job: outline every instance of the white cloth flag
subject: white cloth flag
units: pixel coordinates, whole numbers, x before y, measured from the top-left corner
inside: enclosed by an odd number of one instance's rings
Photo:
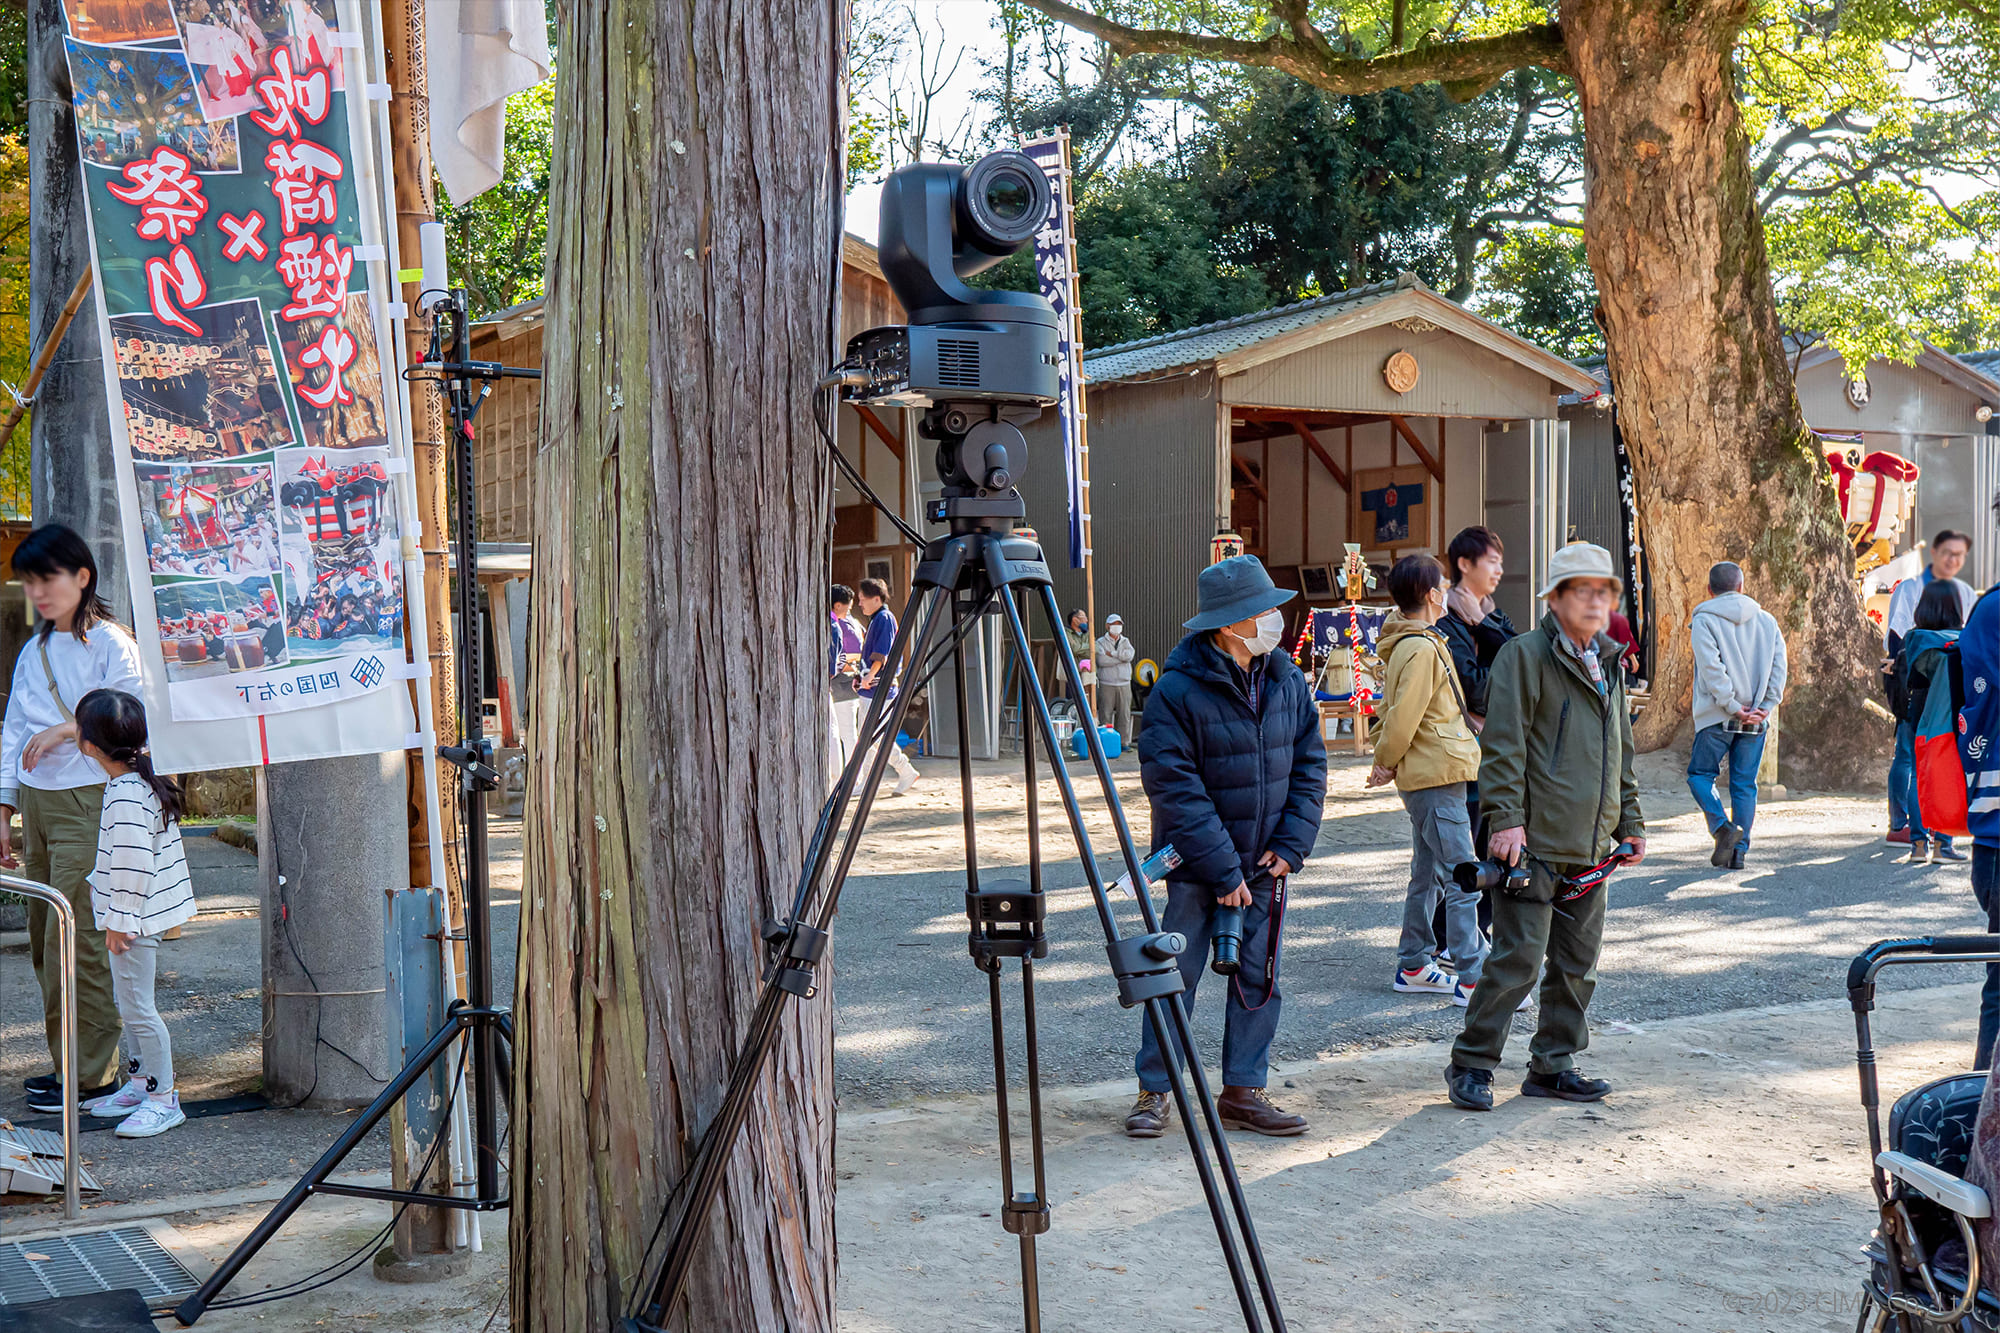
[[[497,184],[503,175],[506,98],[532,87],[551,75],[552,58],[548,46],[544,0],[425,0],[427,78],[433,159],[436,171],[453,203],[461,204]]]

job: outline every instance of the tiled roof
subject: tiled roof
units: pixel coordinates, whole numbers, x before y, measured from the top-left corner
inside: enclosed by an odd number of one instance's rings
[[[1972,368],[1980,374],[1990,379],[2000,380],[2000,349],[1990,349],[1956,354],[1956,359]]]
[[[1415,275],[1404,273],[1394,281],[1368,285],[1326,296],[1227,319],[1167,334],[1106,347],[1087,353],[1083,364],[1087,380],[1098,383],[1135,378],[1209,362],[1271,338],[1319,323],[1331,313],[1356,308],[1421,285]]]

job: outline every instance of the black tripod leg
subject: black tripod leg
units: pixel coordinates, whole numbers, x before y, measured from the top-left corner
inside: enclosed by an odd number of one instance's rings
[[[1263,1303],[1276,1333],[1285,1333],[1286,1326],[1215,1101],[1196,1047],[1184,997],[1176,995],[1167,1006],[1167,1019],[1176,1040],[1170,1045],[1156,1028],[1155,1036],[1171,1066],[1183,1052],[1209,1138],[1213,1141],[1233,1213],[1244,1242]],[[1099,782],[1105,792],[1147,930],[1159,929],[1146,881],[1138,868],[1138,857],[1099,735],[1086,707],[1087,745]],[[1079,674],[1066,638],[1058,634],[1057,661],[1073,680]],[[1055,626],[1061,613],[1051,587],[1041,586],[1044,613]],[[1193,1124],[1185,1121],[1184,1130],[1194,1144]]]
[[[1263,1326],[1257,1308],[1214,1173],[1196,1127],[1177,1052],[1187,1049],[1190,1063],[1198,1066],[1198,1053],[1172,1043],[1157,999],[1146,1001],[1148,1016],[1163,1054],[1172,1091],[1186,1127],[1194,1163],[1249,1333],[1261,1333]],[[1107,940],[1114,941],[1120,937],[1115,917],[1111,914],[1109,894],[1096,863],[1074,787],[1065,768],[1058,762],[1051,765],[1086,875],[1092,889]],[[1038,726],[1053,755],[1057,749],[1052,716],[1031,659],[1027,657],[1030,642],[1025,622],[1012,598],[1003,598],[1010,635],[1022,655],[1021,666],[1030,688]],[[1081,694],[1081,684],[1064,641],[1057,660],[1067,662],[1071,680]],[[1116,805],[1116,788],[1107,788],[1107,798]],[[1136,864],[1131,867],[1135,883],[1141,882]],[[1044,595],[1052,605],[1054,595],[1044,586]],[[1060,631],[1060,614],[1052,623]]]

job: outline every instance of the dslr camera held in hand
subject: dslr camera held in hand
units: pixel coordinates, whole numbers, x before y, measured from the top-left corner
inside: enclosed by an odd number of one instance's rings
[[[1531,880],[1531,873],[1526,861],[1511,865],[1490,858],[1461,863],[1453,869],[1453,878],[1465,892],[1484,892],[1496,889],[1511,896],[1520,896],[1526,892]]]
[[[1246,909],[1241,906],[1218,906],[1215,910],[1211,934],[1212,954],[1211,970],[1220,976],[1234,976],[1241,970],[1240,953],[1243,939]]]

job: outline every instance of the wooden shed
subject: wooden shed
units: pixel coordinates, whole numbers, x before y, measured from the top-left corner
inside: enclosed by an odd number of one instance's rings
[[[1353,540],[1378,564],[1416,550],[1440,551],[1457,528],[1484,521],[1507,542],[1509,575],[1499,599],[1518,622],[1528,611],[1528,590],[1564,534],[1560,481],[1567,463],[1558,397],[1590,388],[1590,377],[1569,362],[1444,298],[1407,273],[1396,280],[1093,352],[1086,357],[1095,600],[1099,614],[1120,613],[1141,654],[1163,660],[1194,610],[1196,579],[1218,530],[1236,530],[1282,585],[1308,592],[1292,605],[1333,604],[1326,579]],[[1061,552],[1065,473],[1051,413],[1031,433],[1025,495],[1047,550]],[[1065,606],[1082,606],[1082,577],[1057,556],[1056,583]]]

